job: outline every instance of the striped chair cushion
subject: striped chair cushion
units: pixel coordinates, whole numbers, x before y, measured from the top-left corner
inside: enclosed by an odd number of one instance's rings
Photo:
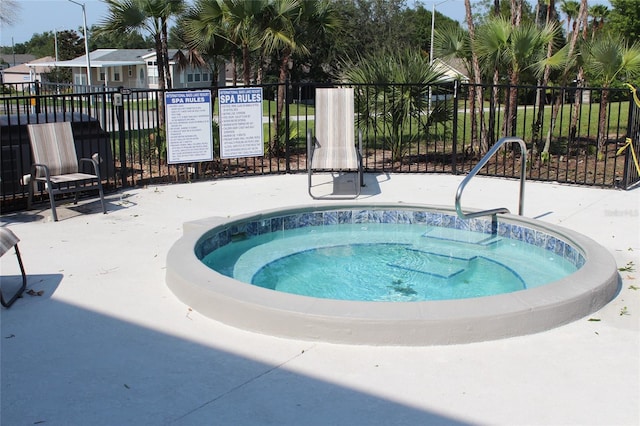
[[[57,122],[53,123],[45,123],[28,125],[28,130],[35,163],[48,165],[51,175],[61,175],[78,172],[78,163],[71,125],[69,122]],[[43,171],[38,171],[38,177],[44,176]]]
[[[14,246],[19,242],[19,238],[9,229],[4,227],[0,227],[0,256],[4,255],[8,250]]]
[[[354,95],[353,88],[316,89],[315,118],[315,148],[310,168],[317,170],[357,170],[359,162],[355,144],[354,127]]]

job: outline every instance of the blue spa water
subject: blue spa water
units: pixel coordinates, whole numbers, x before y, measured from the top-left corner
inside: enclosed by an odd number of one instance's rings
[[[279,291],[321,298],[367,301],[422,301],[479,297],[524,290],[555,281],[576,271],[577,267],[562,256],[534,245],[496,235],[421,224],[366,223],[312,226],[268,233],[248,238],[243,235],[236,236],[233,241],[211,252],[202,259],[205,264],[222,274],[240,281]]]

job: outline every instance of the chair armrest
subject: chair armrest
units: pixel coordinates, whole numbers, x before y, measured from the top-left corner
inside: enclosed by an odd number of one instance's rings
[[[82,158],[81,157],[80,162],[87,162],[92,164],[95,174],[98,178],[100,181],[101,179],[99,165],[102,160],[98,153],[94,153],[91,158]]]
[[[47,181],[50,181],[50,172],[48,166],[44,164],[39,163],[36,163],[32,164],[32,170],[31,174],[33,178],[37,177],[37,168],[43,168],[45,173],[45,177]]]

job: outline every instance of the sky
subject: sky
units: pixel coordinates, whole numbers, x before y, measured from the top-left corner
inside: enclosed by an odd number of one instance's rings
[[[3,24],[0,28],[0,46],[10,46],[14,43],[25,43],[35,34],[51,31],[75,30],[83,27],[83,18],[82,7],[67,0],[15,0],[20,7],[16,14],[16,22],[11,26]],[[431,9],[435,3],[437,11],[455,20],[464,22],[464,5],[463,0],[440,0],[435,2],[424,0],[410,0],[409,3],[421,3],[425,8]],[[107,16],[108,8],[104,2],[99,0],[77,0],[79,4],[84,4],[85,8],[88,28],[97,24]],[[604,4],[611,7],[607,0],[590,0],[589,4]]]

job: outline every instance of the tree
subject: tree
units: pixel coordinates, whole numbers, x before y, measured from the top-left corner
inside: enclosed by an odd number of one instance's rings
[[[548,44],[554,40],[558,29],[555,24],[548,24],[540,28],[536,27],[534,23],[529,21],[518,24],[516,19],[513,23],[503,18],[499,17],[489,19],[480,29],[474,47],[477,51],[480,59],[484,64],[486,70],[494,70],[494,84],[499,74],[507,73],[509,84],[511,88],[506,109],[505,125],[504,134],[509,135],[515,131],[517,98],[517,92],[515,88],[520,82],[520,77],[523,71],[528,68],[535,62],[542,60],[546,54]]]
[[[416,140],[417,134],[405,134],[411,118],[423,123],[423,117],[427,116],[426,127],[436,121],[450,119],[451,114],[447,115],[446,109],[427,110],[430,85],[441,83],[442,73],[434,70],[428,58],[418,50],[402,49],[404,50],[380,53],[375,52],[345,63],[340,79],[344,83],[364,84],[357,90],[356,98],[357,113],[371,126],[377,126],[377,132],[382,135],[387,147],[392,151],[392,161],[400,161],[409,147]],[[437,104],[444,109],[444,103]]]
[[[565,15],[567,28],[566,33],[568,37],[572,30],[572,25],[571,27],[572,21],[576,26],[575,21],[578,15],[580,4],[578,1],[572,0],[563,0],[560,5],[560,9]]]
[[[605,21],[609,15],[609,11],[608,7],[604,5],[599,4],[593,6],[589,8],[589,14],[592,18],[591,25],[592,40],[598,32],[602,30]]]
[[[483,98],[481,89],[482,77],[478,55],[473,46],[472,46],[476,38],[475,23],[474,25],[470,0],[465,0],[465,13],[466,21],[469,33],[470,43],[472,74],[474,88],[471,95],[475,94],[475,107],[477,108],[481,126],[480,133],[480,153],[483,154],[488,151],[488,134],[487,129],[483,126],[484,122],[484,109]],[[472,142],[476,134],[472,120]],[[476,116],[476,111],[472,108],[472,114]]]
[[[618,34],[625,39],[629,41],[640,40],[640,8],[637,0],[609,0],[612,6],[612,10],[609,16],[609,20],[608,27],[611,32]]]
[[[262,39],[265,54],[277,53],[279,57],[278,93],[277,98],[274,139],[271,144],[270,151],[278,156],[282,151],[280,136],[280,125],[284,103],[285,85],[287,81],[289,68],[294,54],[306,56],[310,52],[309,47],[319,39],[328,36],[341,27],[342,21],[331,0],[271,0],[265,18],[266,24]]]
[[[61,61],[70,60],[75,58],[85,53],[84,46],[84,39],[80,37],[76,31],[64,30],[57,33],[57,59]],[[46,75],[49,82],[72,83],[72,74],[70,68],[54,68]]]
[[[631,79],[640,77],[640,43],[629,44],[616,35],[608,33],[584,45],[581,53],[584,59],[584,65],[587,72],[592,75],[601,79],[603,89],[600,102],[597,145],[599,155],[604,154],[604,147],[608,138],[606,123],[609,89],[614,82],[618,80]]]
[[[541,61],[536,65],[550,66],[561,71],[559,79],[559,86],[566,87],[570,77],[575,80],[577,89],[574,96],[574,107],[570,131],[570,135],[576,134],[578,111],[582,97],[582,93],[580,89],[584,83],[583,69],[580,64],[579,45],[580,41],[584,42],[586,38],[586,31],[588,11],[587,0],[581,0],[578,14],[567,44],[560,49],[553,56],[545,58],[545,61]],[[561,105],[563,101],[563,96],[557,96],[552,109],[550,122],[544,146],[541,153],[541,157],[542,161],[546,161],[549,157],[549,151],[551,143],[551,139]]]
[[[216,46],[220,48],[222,44],[230,44],[227,49],[230,53],[235,73],[235,50],[238,49],[242,55],[243,83],[248,86],[251,82],[251,54],[261,49],[261,39],[264,35],[265,17],[269,4],[269,0],[256,0],[252,1],[236,0],[199,0],[189,12],[185,21],[185,34],[190,46],[199,51],[204,51],[210,46]]]
[[[125,34],[111,33],[101,33],[97,26],[93,25],[88,31],[89,35],[89,47],[90,51],[103,48],[122,49],[135,49],[152,48],[154,45],[153,39],[143,37],[138,31],[134,31]]]
[[[550,39],[547,45],[546,57],[542,62],[541,66],[534,65],[534,70],[536,70],[539,78],[538,83],[538,88],[536,94],[536,104],[538,108],[535,121],[532,126],[533,132],[533,141],[539,141],[540,131],[544,117],[544,106],[546,100],[544,94],[545,89],[548,85],[551,74],[551,66],[550,61],[557,47],[554,39]],[[545,23],[546,27],[554,24],[559,25],[555,4],[555,0],[547,0],[545,1],[540,1],[539,4],[541,11],[544,7]]]
[[[475,24],[480,25],[490,18],[501,17],[509,20],[514,19],[519,15],[521,23],[526,21],[535,22],[536,15],[529,2],[524,0],[479,0],[474,2],[474,7],[478,12],[472,15]]]
[[[184,10],[184,0],[105,0],[109,7],[109,15],[98,24],[97,35],[107,35],[130,34],[141,30],[146,31],[153,37],[155,46],[159,88],[162,91],[171,86],[171,80],[168,62],[168,38],[167,23],[170,18],[179,14]],[[164,124],[164,103],[159,100],[158,105],[160,127]]]
[[[407,46],[411,41],[412,33],[416,30],[416,26],[406,21],[406,16],[402,15],[406,8],[406,0],[347,0],[334,2],[334,7],[343,19],[343,32],[341,36],[347,39],[341,43],[345,57],[354,58],[360,55],[378,50],[396,50]]]
[[[450,25],[442,28],[436,32],[434,40],[434,56],[446,59],[451,58],[456,58],[462,61],[472,84],[468,86],[469,96],[470,124],[471,146],[470,148],[473,152],[478,146],[478,152],[486,151],[488,145],[486,142],[486,130],[483,122],[484,116],[483,107],[475,108],[479,101],[482,106],[482,90],[479,64],[477,58],[471,47],[472,40],[470,35],[475,33],[473,26],[471,31],[465,31],[459,25],[454,26]],[[478,126],[481,125],[482,137],[483,143],[479,143]],[[474,65],[474,57],[476,60],[475,65],[477,65],[477,75]]]
[[[105,0],[109,7],[108,16],[101,21],[96,31],[96,35],[112,35],[129,34],[140,31],[146,31],[153,37],[155,46],[159,83],[159,89],[164,90],[167,86],[168,81],[170,86],[170,76],[168,65],[167,23],[170,18],[182,12],[184,5],[184,0],[171,0],[167,1],[157,0]]]

